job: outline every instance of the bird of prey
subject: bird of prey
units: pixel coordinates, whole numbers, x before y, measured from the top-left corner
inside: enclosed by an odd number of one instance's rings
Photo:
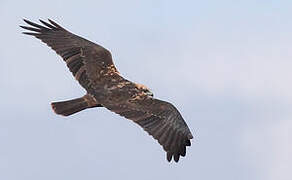
[[[186,147],[191,145],[190,141],[193,137],[186,123],[180,113],[171,103],[154,98],[152,93],[146,86],[132,82],[122,77],[114,65],[111,54],[108,50],[101,46],[76,35],[68,31],[55,22],[49,19],[47,23],[40,19],[41,25],[24,19],[29,26],[19,26],[30,32],[22,32],[27,35],[31,35],[39,39],[55,51],[65,62],[67,66],[81,86],[88,92],[82,97],[71,100],[51,103],[54,112],[59,115],[68,116],[88,108],[100,107],[104,107],[111,111],[131,120],[140,126],[161,144],[166,152],[166,157],[169,162],[174,158],[175,163],[179,161],[180,156],[185,156],[186,152]]]

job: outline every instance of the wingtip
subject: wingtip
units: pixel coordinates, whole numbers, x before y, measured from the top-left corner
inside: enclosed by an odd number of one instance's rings
[[[180,157],[180,155],[178,154],[174,154],[174,161],[177,163],[179,161]]]
[[[170,162],[171,162],[172,156],[173,155],[169,152],[167,152],[167,161]]]
[[[38,18],[39,22],[43,23],[44,21],[45,20],[39,19]]]
[[[36,33],[24,32],[23,32],[21,33],[27,35],[36,36],[36,37],[40,34]]]
[[[39,19],[40,22],[47,27],[52,29],[56,29],[56,27],[49,23],[48,23],[41,19]]]
[[[22,18],[23,21],[27,23],[31,22],[27,19],[25,18],[24,18]]]
[[[53,25],[58,28],[63,29],[64,29],[64,28],[54,21],[48,18],[48,21]]]
[[[187,135],[188,139],[193,139],[193,135],[190,133]]]

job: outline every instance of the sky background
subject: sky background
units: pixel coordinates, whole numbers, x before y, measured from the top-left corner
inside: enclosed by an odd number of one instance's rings
[[[292,154],[292,85],[291,81],[292,73],[292,1],[288,0],[228,0],[184,1],[134,0],[112,1],[63,1],[59,0],[41,1],[26,1],[0,0],[1,33],[0,54],[0,112],[0,179],[11,180],[27,179],[31,180],[96,179],[162,179],[175,180],[180,179],[221,180],[291,180]],[[87,110],[66,118],[53,113],[49,102],[70,99],[82,96],[85,92],[74,79],[59,56],[35,38],[22,35],[18,25],[25,25],[21,18],[27,18],[33,21],[50,18],[56,21],[70,31],[100,44],[111,51],[117,68],[127,79],[147,85],[156,97],[173,103],[179,110],[188,124],[194,136],[191,147],[187,149],[187,155],[177,163],[168,163],[165,158],[165,153],[157,142],[134,123],[101,108]]]

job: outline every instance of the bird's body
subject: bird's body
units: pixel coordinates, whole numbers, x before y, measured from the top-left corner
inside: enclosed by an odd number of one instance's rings
[[[185,156],[186,151],[186,147],[191,145],[190,141],[192,135],[184,120],[176,108],[170,103],[153,98],[153,95],[146,86],[132,82],[122,77],[114,65],[112,58],[111,53],[103,47],[71,33],[53,21],[49,20],[50,24],[41,20],[40,21],[44,26],[36,24],[27,20],[23,20],[33,27],[21,26],[23,28],[34,32],[24,32],[24,34],[32,35],[44,42],[54,50],[61,56],[76,79],[85,90],[86,88],[87,94],[80,98],[61,102],[56,102],[52,103],[52,107],[55,112],[62,115],[67,116],[88,108],[100,107],[104,107],[128,119],[132,120],[139,125],[159,142],[167,153],[167,158],[169,162],[173,157],[176,162],[179,160],[179,156]]]

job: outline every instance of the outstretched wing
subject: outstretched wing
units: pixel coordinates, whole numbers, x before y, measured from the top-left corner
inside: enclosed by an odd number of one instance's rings
[[[105,105],[105,107],[114,112],[128,119],[132,120],[139,125],[159,142],[167,153],[167,160],[171,162],[172,156],[177,163],[179,160],[180,156],[185,156],[186,152],[186,147],[191,145],[190,139],[194,138],[193,137],[186,123],[177,109],[170,103],[149,97],[145,99],[133,99],[126,103],[122,104]]]
[[[56,53],[60,55],[66,63],[68,67],[75,77],[84,88],[88,89],[91,84],[96,81],[99,77],[99,72],[106,68],[110,67],[115,69],[110,52],[101,46],[87,40],[83,38],[73,34],[66,30],[55,22],[49,19],[49,23],[41,20],[42,25],[40,25],[24,19],[24,20],[29,26],[19,26],[31,32],[22,32],[25,34],[34,36],[39,39],[53,49]]]

